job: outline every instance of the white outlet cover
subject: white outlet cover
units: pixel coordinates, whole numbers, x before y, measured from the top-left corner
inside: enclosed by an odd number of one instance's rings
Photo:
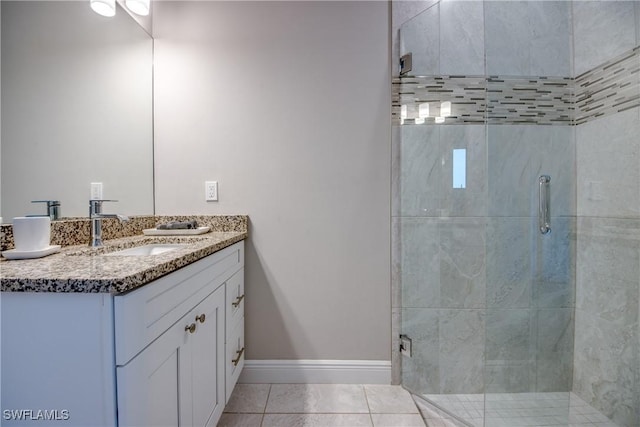
[[[93,182],[90,184],[91,192],[91,199],[94,200],[98,200],[103,199],[103,184],[100,182]]]
[[[205,201],[218,201],[218,185],[217,181],[205,181]]]

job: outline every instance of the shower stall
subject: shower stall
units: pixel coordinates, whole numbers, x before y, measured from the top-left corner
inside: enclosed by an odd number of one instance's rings
[[[442,417],[460,425],[493,427],[542,426],[640,427],[640,1],[461,1],[424,2],[424,10],[399,26],[399,53],[404,67],[393,80],[393,255],[394,329],[402,355],[394,354],[400,383],[425,403],[427,422]],[[392,7],[410,9],[413,5],[394,2]]]

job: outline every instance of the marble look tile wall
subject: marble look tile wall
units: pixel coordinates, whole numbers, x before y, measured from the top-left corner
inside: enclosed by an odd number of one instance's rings
[[[485,13],[486,61],[486,73],[490,75],[535,76],[569,76],[571,72],[571,22],[570,17],[571,3],[562,1],[533,1],[513,2],[485,1],[484,6]]]
[[[552,309],[536,309],[536,344],[535,349],[536,371],[536,391],[540,392],[571,391],[573,379],[574,335],[574,308],[554,308]]]
[[[401,273],[402,297],[402,307],[408,307],[435,308],[440,307],[440,263],[439,220],[430,218],[401,218],[399,234],[401,247],[401,251],[399,260]]]
[[[531,307],[532,281],[532,271],[533,267],[531,256],[533,245],[538,236],[531,233],[531,220],[527,218],[490,218],[487,233],[487,292],[486,296],[487,306],[494,309],[518,308],[525,309]]]
[[[603,2],[573,1],[575,66],[578,125],[576,130],[578,239],[577,244],[575,334],[575,347],[573,391],[622,427],[631,427],[640,425],[640,187],[640,117],[638,79],[638,46],[633,56],[625,53],[640,44],[640,1],[619,1]],[[591,119],[606,110],[618,110],[613,114]]]
[[[562,1],[486,2],[468,1],[438,2],[400,26],[400,55],[411,52],[413,56],[413,69],[411,74],[416,76],[435,75],[495,75],[526,76],[571,76],[571,3]]]
[[[491,125],[488,129],[488,190],[489,207],[488,212],[490,216],[512,216],[527,217],[538,211],[538,177],[543,174],[551,176],[551,201],[552,215],[558,217],[575,215],[575,163],[574,156],[575,146],[574,135],[575,129],[568,126],[546,126],[524,125],[503,126]]]
[[[440,307],[458,309],[485,308],[486,282],[486,218],[452,218],[439,221],[439,253],[440,263],[439,267]]]
[[[440,74],[439,54],[440,2],[439,2],[405,23],[400,30],[400,57],[406,53],[412,53],[412,66],[411,75],[423,76]]]
[[[574,382],[573,387],[574,392],[623,427],[640,425],[640,332],[639,328],[640,292],[640,219],[599,218],[586,216],[578,218],[577,279],[575,335]]]
[[[400,42],[400,55],[411,52],[413,57],[412,75],[422,76],[431,75],[485,75],[484,28],[484,10],[482,2],[466,1],[455,2],[439,2],[402,24],[399,32]]]
[[[400,199],[400,216],[411,216],[436,217],[440,215],[442,170],[441,166],[442,156],[440,150],[440,128],[436,126],[402,126],[401,131],[401,143],[395,148],[399,150],[400,162],[399,189]]]
[[[639,107],[613,115],[604,117],[576,127],[577,149],[577,199],[577,212],[579,216],[640,218],[640,212],[640,146],[640,109]]]
[[[579,1],[575,0],[572,2],[573,8],[573,20],[575,67],[573,75],[577,76],[606,61],[640,44],[636,32],[636,25],[637,19],[636,15],[637,1]]]
[[[433,5],[439,2],[439,0],[404,0],[402,1],[394,1],[392,4],[392,20],[391,24],[392,56],[391,60],[392,68],[392,77],[397,77],[399,74],[398,63],[399,65],[400,39],[400,29],[402,25]]]
[[[432,393],[440,393],[440,374],[444,371],[440,369],[439,335],[440,321],[439,310],[430,308],[402,308],[402,314],[401,327],[402,333],[408,335],[412,340],[413,358],[402,357],[402,384],[411,391],[417,394]]]
[[[410,308],[402,310],[402,331],[413,339],[414,358],[403,358],[402,384],[411,390],[422,394],[427,393],[480,393],[484,388],[484,310],[455,310],[424,308]]]
[[[394,162],[397,168],[394,172],[394,189],[397,195],[393,202],[394,216],[429,217],[449,216],[454,217],[485,216],[487,212],[487,146],[484,125],[452,125],[447,127],[431,126],[407,126],[399,127],[399,139],[394,144]],[[466,149],[466,189],[453,189],[453,149]]]
[[[445,1],[440,3],[439,70],[439,75],[456,75],[460,74],[471,75],[485,75],[484,7],[482,2],[474,1]]]
[[[439,392],[444,394],[459,393],[481,393],[484,388],[484,374],[483,370],[485,358],[484,352],[485,336],[485,310],[451,310],[441,309],[439,313],[439,327],[440,383]]]
[[[481,2],[469,1],[441,2],[429,1],[402,1],[393,3],[393,30],[394,48],[393,76],[397,76],[398,53],[412,52],[418,59],[412,75],[471,75],[498,74],[516,76],[576,76],[640,44],[640,21],[637,1],[535,1],[513,2],[489,1]],[[419,14],[427,8],[431,12]],[[437,20],[437,11],[442,19]]]

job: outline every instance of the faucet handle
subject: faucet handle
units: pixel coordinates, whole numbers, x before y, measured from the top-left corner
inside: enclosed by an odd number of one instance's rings
[[[94,216],[94,214],[100,214],[102,210],[102,202],[117,202],[117,200],[103,199],[90,199],[89,201],[90,211],[90,215],[89,213],[90,218]]]
[[[61,203],[57,200],[34,200],[30,203],[46,203],[47,207],[47,215],[52,219],[50,220],[55,220],[60,218],[60,209]]]
[[[89,202],[90,208],[93,209],[97,209],[101,208],[103,202],[117,202],[117,200],[103,199],[90,199]]]
[[[60,201],[54,200],[34,200],[30,202],[33,203],[47,203],[47,206],[60,206]]]

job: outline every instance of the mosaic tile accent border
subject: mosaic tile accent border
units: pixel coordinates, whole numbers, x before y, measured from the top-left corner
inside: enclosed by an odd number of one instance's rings
[[[569,78],[555,78],[539,77],[523,79],[519,78],[503,78],[496,76],[488,77],[487,92],[488,103],[487,112],[487,120],[489,124],[535,124],[546,125],[559,124],[566,125],[571,124],[574,110],[573,103],[573,80]]]
[[[443,124],[526,124],[549,125],[579,125],[605,115],[610,115],[640,106],[640,46],[631,50],[575,78],[547,77],[463,76],[420,76],[395,78],[392,82],[392,125],[417,124],[423,121],[419,117],[419,104],[429,103],[430,114],[423,123],[433,124],[443,102],[451,101],[451,115],[444,118]],[[403,115],[402,105],[407,109]]]
[[[407,115],[409,119],[404,122],[413,125],[418,114],[418,104],[429,103],[430,107],[430,117],[426,119],[426,123],[434,123],[435,115],[439,115],[439,107],[442,102],[450,101],[453,115],[445,118],[445,123],[451,124],[456,123],[480,124],[484,123],[487,104],[486,94],[487,86],[487,79],[483,77],[451,76],[439,76],[435,77],[405,77],[394,79],[392,83],[393,88],[392,103],[392,116],[393,124],[401,124],[401,105],[408,105]]]
[[[579,125],[604,115],[612,114],[640,106],[640,46],[605,63],[575,78],[575,97],[576,111],[575,124]]]

